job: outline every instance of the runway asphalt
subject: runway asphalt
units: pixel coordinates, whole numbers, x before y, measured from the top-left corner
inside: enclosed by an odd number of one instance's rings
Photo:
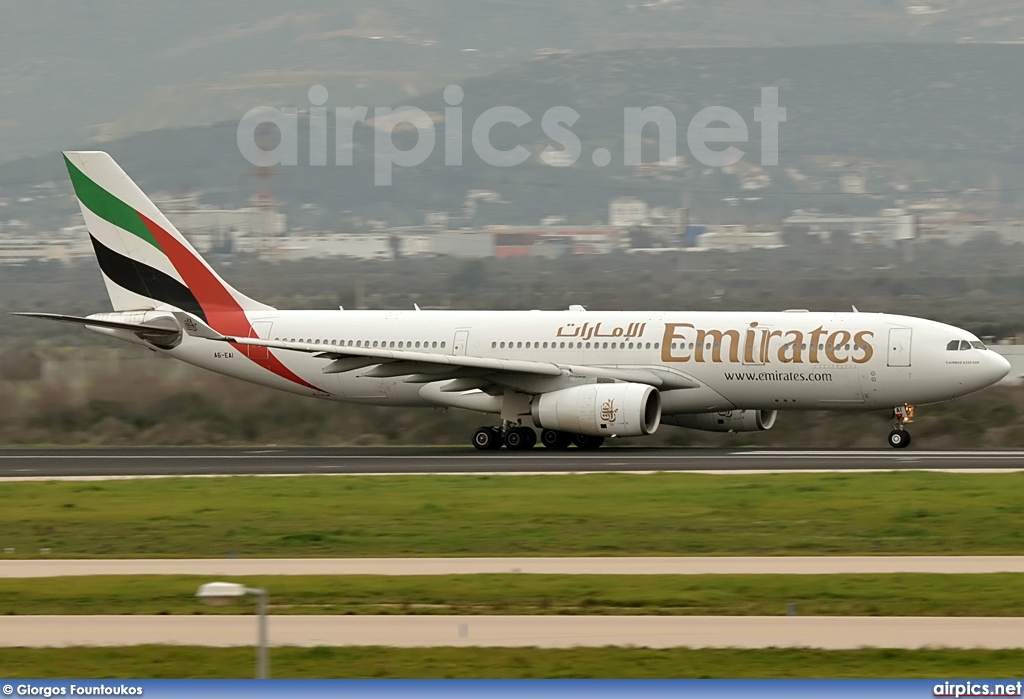
[[[933,573],[945,574],[1024,573],[1024,556],[819,556],[741,557],[666,557],[401,558],[211,559],[162,559],[0,560],[0,578],[29,578],[95,575],[193,575],[216,576],[319,575],[436,575],[503,574],[637,575],[760,574],[854,574]]]
[[[575,451],[553,452],[540,448],[527,452],[481,452],[468,448],[264,448],[0,448],[0,479],[246,475],[363,474],[499,474],[666,471],[728,473],[819,471],[925,470],[1024,471],[1024,450],[998,451],[900,451],[889,449],[852,451],[832,450],[763,450],[608,448],[593,452]]]
[[[735,647],[740,648],[801,647],[829,649],[950,647],[999,649],[1024,648],[1024,618],[1005,618],[748,616],[744,617],[673,616],[512,616],[394,615],[286,616],[270,614],[268,635],[271,645],[306,646],[382,645],[403,647],[484,646],[560,648],[578,646],[690,647],[695,648]],[[26,616],[0,616],[0,647],[119,646],[154,644],[218,646],[252,646],[256,637],[256,622],[252,616],[139,615],[127,616]]]

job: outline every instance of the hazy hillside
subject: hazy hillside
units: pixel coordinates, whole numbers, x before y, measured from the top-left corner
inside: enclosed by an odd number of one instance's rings
[[[997,186],[1011,194],[1023,187],[1024,95],[1018,88],[1018,69],[1024,62],[1024,46],[859,45],[826,47],[763,49],[672,49],[597,53],[536,61],[493,75],[464,81],[465,164],[462,168],[442,167],[443,147],[421,167],[397,171],[393,187],[373,186],[373,129],[357,125],[354,167],[303,167],[277,167],[271,187],[292,214],[309,204],[324,213],[315,223],[331,228],[342,211],[399,223],[420,223],[422,211],[459,209],[469,188],[494,188],[511,204],[501,211],[506,221],[536,221],[538,215],[558,213],[601,221],[607,198],[641,188],[653,203],[678,203],[681,191],[690,192],[698,214],[736,188],[736,184],[705,177],[667,182],[636,182],[622,165],[623,106],[663,105],[677,117],[679,152],[686,155],[686,123],[704,105],[727,105],[742,114],[750,126],[749,160],[757,161],[759,131],[752,117],[763,86],[778,86],[789,119],[780,127],[781,166],[803,167],[810,157],[859,157],[897,161],[920,190]],[[175,192],[206,189],[209,203],[242,204],[255,189],[250,167],[236,147],[236,120],[210,127],[155,131],[104,144],[145,189]],[[583,156],[578,167],[556,169],[532,161],[511,169],[487,166],[474,156],[467,135],[480,111],[499,104],[515,105],[534,118],[523,128],[498,127],[492,137],[498,148],[517,142],[536,151],[548,142],[539,127],[544,110],[560,104],[575,108],[582,116],[572,130],[583,140]],[[57,148],[82,146],[68,139],[47,156],[0,165],[0,189],[14,194],[35,181],[54,180],[66,187]],[[779,185],[764,202],[765,214],[777,221],[793,206],[830,206],[836,198]],[[443,112],[444,104],[439,91],[409,101],[432,112]],[[613,164],[603,170],[588,164],[595,146],[610,148]],[[300,130],[300,154],[308,153],[304,125]],[[9,207],[5,216],[18,217],[17,207]],[[327,106],[343,105],[332,97]]]
[[[312,0],[284,5],[270,0],[184,1],[172,3],[142,3],[114,0],[97,3],[42,0],[30,3],[7,3],[0,32],[0,161],[44,152],[55,146],[121,136],[140,130],[207,123],[238,117],[249,105],[293,103],[316,81],[332,87],[335,98],[386,103],[436,87],[450,76],[480,75],[529,60],[541,49],[581,52],[668,47],[753,47],[878,42],[1019,41],[1024,34],[1024,0],[933,0],[929,4],[897,0],[774,0],[563,0],[557,3],[529,0],[510,3],[483,0]]]

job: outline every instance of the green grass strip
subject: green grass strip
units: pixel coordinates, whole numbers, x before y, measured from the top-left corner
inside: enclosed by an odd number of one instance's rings
[[[799,615],[935,616],[1024,616],[1024,574],[957,575],[921,574],[863,575],[822,575],[578,576],[505,574],[499,575],[427,576],[289,576],[226,578],[271,591],[271,614],[533,614],[784,615],[793,603]],[[252,600],[225,607],[208,607],[194,598],[198,586],[212,578],[197,576],[91,576],[38,579],[0,579],[0,614],[253,614]]]
[[[565,649],[446,648],[407,649],[374,647],[272,648],[271,653],[271,675],[276,678],[922,678],[945,677],[1018,677],[1024,664],[1024,651],[946,650],[889,650],[823,651],[800,649],[726,650],[591,648]],[[165,646],[137,646],[110,648],[5,648],[0,655],[0,676],[8,678],[248,678],[254,675],[254,649]]]
[[[276,556],[734,555],[919,554],[1017,554],[1024,550],[1024,474],[965,474],[900,472],[863,474],[700,475],[693,474],[538,476],[465,476],[164,479],[130,481],[5,483],[0,490],[0,546],[16,548],[15,556],[32,556],[45,547],[53,557],[226,557],[232,551],[243,557]]]

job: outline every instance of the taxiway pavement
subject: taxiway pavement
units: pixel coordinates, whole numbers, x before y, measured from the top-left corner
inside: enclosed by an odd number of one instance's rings
[[[276,646],[323,646],[380,645],[404,647],[485,646],[561,648],[579,646],[606,646],[720,648],[802,647],[828,649],[884,648],[1024,648],[1024,618],[1005,618],[749,616],[743,617],[675,616],[466,616],[440,615],[402,616],[290,616],[272,615],[269,619],[269,641]],[[256,638],[256,623],[252,616],[166,616],[0,616],[0,647],[121,646],[152,644],[219,646],[251,646]]]
[[[495,574],[634,575],[763,574],[860,574],[927,573],[949,574],[1024,573],[1024,556],[891,556],[665,557],[412,558],[314,558],[292,559],[160,559],[0,560],[0,578],[28,578],[97,575],[186,575],[209,576],[301,575],[385,575],[389,576]]]
[[[237,475],[384,474],[537,474],[607,472],[656,472],[757,473],[803,471],[875,471],[879,470],[1024,471],[1024,450],[984,451],[813,450],[608,448],[594,452],[571,450],[554,452],[539,448],[528,452],[479,452],[469,448],[267,448],[12,448],[0,449],[0,479],[107,478]]]

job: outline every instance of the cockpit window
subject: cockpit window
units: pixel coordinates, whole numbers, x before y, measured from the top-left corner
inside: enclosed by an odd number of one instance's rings
[[[970,341],[970,346],[976,349],[984,350],[988,348],[980,341]]]
[[[961,352],[962,351],[971,349],[971,344],[970,342],[961,340],[959,344],[960,344],[959,348]]]
[[[955,351],[959,349],[959,340],[953,340],[948,343],[946,347],[947,351]]]

